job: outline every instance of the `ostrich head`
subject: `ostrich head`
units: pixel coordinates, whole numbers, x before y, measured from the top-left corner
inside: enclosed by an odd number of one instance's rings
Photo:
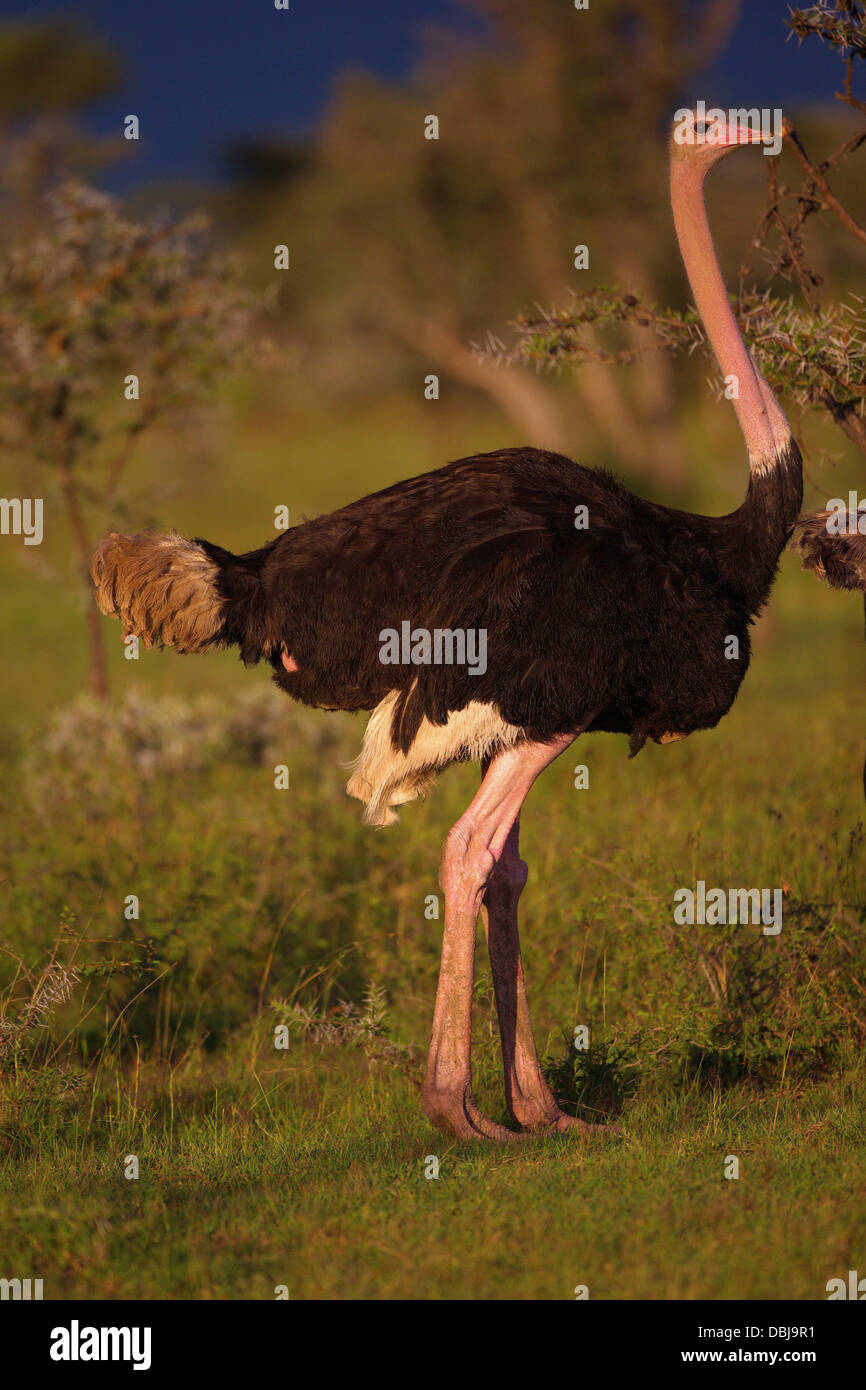
[[[719,108],[712,108],[708,111],[696,110],[680,110],[675,116],[671,138],[671,158],[678,162],[685,162],[704,173],[722,158],[737,148],[747,145],[770,145],[777,151],[779,136],[758,124],[758,118],[768,112],[739,110],[726,113]]]

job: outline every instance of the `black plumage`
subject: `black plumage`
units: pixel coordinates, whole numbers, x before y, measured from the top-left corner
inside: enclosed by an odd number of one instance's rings
[[[198,542],[218,566],[217,585],[225,606],[220,641],[238,645],[245,663],[269,658],[277,684],[295,699],[324,708],[373,709],[393,688],[401,691],[393,723],[394,744],[407,751],[423,717],[438,725],[473,699],[490,703],[534,740],[581,729],[630,733],[635,751],[648,739],[713,727],[731,706],[749,663],[749,625],[764,603],[801,504],[800,454],[792,440],[772,470],[752,476],[746,500],[736,512],[715,519],[677,511],[637,498],[608,472],[584,468],[559,455],[526,448],[475,456],[396,485],[284,533],[261,549],[236,557],[205,541]],[[487,670],[473,675],[466,665],[382,665],[380,633],[409,619],[414,628],[486,629]],[[283,650],[290,652],[299,670],[283,669]],[[574,525],[578,507],[586,507],[585,529]],[[739,655],[731,657],[731,637],[737,637]]]

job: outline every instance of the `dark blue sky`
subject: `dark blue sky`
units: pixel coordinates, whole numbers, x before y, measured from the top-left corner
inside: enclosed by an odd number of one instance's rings
[[[347,66],[363,67],[388,78],[405,74],[417,54],[419,31],[431,20],[467,25],[457,0],[292,0],[289,12],[277,12],[268,0],[0,0],[2,16],[78,15],[111,41],[123,58],[128,77],[121,94],[89,112],[88,123],[97,133],[117,133],[127,111],[140,115],[143,136],[135,158],[108,181],[118,189],[150,179],[209,180],[220,175],[219,150],[225,140],[239,135],[299,133],[311,127],[325,104],[335,76]],[[744,0],[742,20],[716,71],[693,93],[725,105],[795,106],[826,95],[838,83],[841,64],[814,39],[800,47],[795,40],[783,43],[786,0]],[[587,15],[575,15],[576,26],[591,21]],[[591,0],[592,7],[603,6],[606,0]]]

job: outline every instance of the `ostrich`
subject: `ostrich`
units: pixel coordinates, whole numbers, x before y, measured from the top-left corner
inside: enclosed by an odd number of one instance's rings
[[[781,553],[794,529],[802,501],[801,455],[783,413],[741,337],[714,251],[703,197],[704,176],[728,152],[771,138],[737,123],[703,125],[695,114],[684,143],[671,142],[671,198],[676,233],[694,298],[724,377],[737,380],[734,404],[749,456],[750,478],[744,502],[730,515],[704,518],[637,498],[610,474],[578,465],[560,455],[525,446],[462,459],[304,523],[250,553],[235,555],[208,541],[149,532],[108,536],[97,549],[91,568],[99,606],[149,646],[157,642],[186,653],[235,644],[245,664],[268,660],[279,688],[317,708],[372,711],[347,790],[366,804],[365,821],[382,827],[397,819],[393,808],[423,794],[439,771],[452,762],[480,761],[481,787],[445,839],[440,872],[445,908],[442,954],[422,1103],[431,1122],[460,1139],[510,1140],[518,1136],[481,1113],[472,1092],[470,1030],[477,917],[483,916],[492,967],[508,1112],[525,1132],[605,1131],[561,1112],[542,1072],[532,1034],[518,936],[518,902],[528,874],[519,852],[520,809],[536,778],[584,731],[627,732],[633,757],[649,739],[665,744],[714,726],[731,707],[749,664],[749,626],[768,598]],[[413,633],[487,633],[486,669],[425,660],[392,665],[381,660],[383,637],[406,623]],[[730,637],[738,638],[739,659],[730,659]]]

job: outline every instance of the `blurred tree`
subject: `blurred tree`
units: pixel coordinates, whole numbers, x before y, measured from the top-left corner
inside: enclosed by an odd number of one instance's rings
[[[119,62],[114,52],[100,39],[90,34],[78,23],[56,18],[47,20],[6,23],[0,26],[0,71],[4,79],[0,91],[0,116],[4,119],[40,115],[47,111],[73,111],[113,91],[119,81]]]
[[[0,203],[5,219],[14,218],[19,225],[38,216],[40,193],[52,182],[74,174],[87,176],[129,150],[122,138],[100,139],[82,133],[77,116],[84,107],[116,90],[121,80],[121,64],[112,49],[78,22],[57,18],[0,23]]]
[[[115,199],[77,183],[64,183],[43,198],[40,232],[7,244],[0,266],[0,445],[53,472],[74,543],[78,569],[88,591],[92,538],[87,519],[89,509],[110,514],[125,466],[142,435],[153,422],[203,399],[220,373],[246,355],[253,301],[239,281],[237,260],[212,249],[203,216],[145,224],[127,220]],[[87,602],[90,687],[100,697],[108,692],[101,620],[95,604]]]
[[[550,301],[575,276],[574,247],[585,242],[609,278],[640,270],[651,288],[670,263],[666,222],[663,132],[682,83],[713,60],[737,16],[740,0],[613,0],[587,15],[556,0],[462,0],[482,37],[429,30],[421,65],[411,85],[398,86],[355,75],[344,78],[316,139],[308,171],[271,184],[247,220],[258,245],[291,241],[294,273],[280,292],[286,320],[316,348],[305,368],[320,371],[332,384],[369,381],[373,364],[380,377],[405,373],[406,347],[416,350],[420,368],[440,372],[492,396],[527,442],[566,447],[560,394],[542,379],[479,361],[466,342],[482,338],[487,324],[508,322],[515,299]],[[635,469],[677,471],[679,453],[670,369],[663,354],[641,356],[635,384],[617,381],[605,372],[578,382],[581,400],[610,450]],[[646,330],[634,323],[627,330],[640,342]]]

